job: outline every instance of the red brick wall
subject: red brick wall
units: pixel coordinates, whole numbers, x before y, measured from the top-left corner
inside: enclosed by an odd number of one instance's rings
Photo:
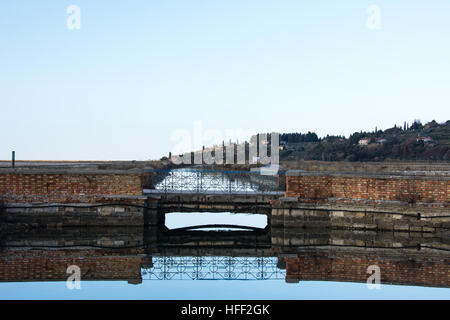
[[[315,200],[332,198],[370,200],[388,200],[414,202],[450,202],[450,180],[446,179],[412,179],[393,177],[375,177],[339,176],[326,175],[320,176],[312,176],[306,175],[302,176],[287,176],[287,181],[286,196]]]
[[[105,173],[101,174],[84,173],[70,174],[66,173],[56,174],[28,173],[0,173],[0,199],[6,202],[48,201],[63,202],[73,197],[99,197],[102,195],[142,195],[141,175],[136,173],[112,174]]]
[[[389,258],[375,255],[360,255],[345,253],[335,253],[331,255],[326,253],[304,252],[295,257],[284,258],[286,263],[286,279],[296,280],[365,282],[369,276],[366,269],[371,265],[379,265],[381,273],[381,284],[392,284],[417,285],[445,287],[450,287],[450,276],[449,259],[444,257],[423,257],[412,260],[407,258],[402,259],[398,257]],[[113,253],[99,249],[90,250],[6,250],[0,253],[0,281],[31,281],[54,280],[66,280],[68,276],[66,270],[69,265],[76,265],[80,267],[82,280],[124,280],[141,279],[140,273],[142,264],[151,264],[147,258],[142,258],[138,252],[128,254],[120,253]]]
[[[81,280],[128,280],[141,278],[141,264],[144,260],[136,255],[132,256],[114,255],[106,251],[96,250],[73,251],[69,250],[10,250],[0,253],[0,281],[32,281],[55,280],[65,280],[70,276],[66,272],[68,266],[72,265],[76,265],[80,267],[81,275]]]
[[[423,258],[411,260],[407,259],[380,257],[376,255],[361,255],[339,254],[331,255],[324,253],[301,253],[295,258],[286,258],[286,279],[332,281],[366,282],[368,277],[367,268],[371,265],[376,265],[380,267],[381,277],[381,284],[393,284],[416,285],[446,287],[450,287],[450,260],[447,258]]]

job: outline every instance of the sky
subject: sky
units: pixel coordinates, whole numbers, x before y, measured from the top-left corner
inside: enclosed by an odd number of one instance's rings
[[[211,225],[216,224],[260,228],[262,229],[266,227],[268,222],[267,215],[263,214],[245,213],[217,212],[200,212],[196,213],[176,212],[172,212],[165,215],[165,226],[170,229],[183,228],[183,227]]]
[[[200,126],[205,146],[212,144],[211,131],[222,133],[223,140],[259,132],[315,132],[320,136],[331,134],[347,135],[362,130],[384,129],[416,119],[442,122],[449,120],[450,100],[450,1],[386,0],[311,1],[289,0],[174,0],[170,1],[142,0],[117,1],[87,0],[1,0],[0,8],[0,159],[10,159],[14,149],[18,160],[137,160],[158,159],[172,151],[182,135],[194,136],[193,131]],[[80,29],[69,29],[73,13],[66,11],[73,4],[80,9]],[[376,16],[368,8],[374,4],[378,10]]]

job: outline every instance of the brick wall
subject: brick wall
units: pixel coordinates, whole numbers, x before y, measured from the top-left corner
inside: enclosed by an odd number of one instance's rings
[[[66,272],[69,265],[76,265],[80,267],[81,275],[81,280],[133,280],[138,283],[141,278],[141,265],[145,260],[137,255],[111,254],[111,252],[99,250],[79,250],[75,251],[69,250],[8,250],[0,253],[0,281],[29,281],[60,280],[64,281],[70,276]]]
[[[368,277],[367,268],[371,265],[376,265],[380,267],[381,277],[381,284],[421,285],[426,286],[450,287],[450,270],[449,266],[450,260],[445,257],[434,258],[430,257],[417,258],[413,260],[406,258],[394,258],[382,257],[375,255],[364,255],[344,254],[340,253],[331,255],[327,253],[300,253],[297,257],[285,258],[286,266],[286,280],[292,282],[297,280],[330,281],[366,282]]]
[[[316,174],[288,175],[287,180],[286,196],[291,197],[298,197],[304,200],[323,200],[331,198],[335,198],[345,200],[374,200],[397,201],[405,201],[410,203],[421,202],[431,203],[435,202],[440,203],[450,203],[450,177],[413,177],[391,176],[367,176],[327,174],[320,175]]]
[[[379,265],[381,272],[381,284],[417,285],[443,287],[450,287],[450,276],[449,259],[445,257],[424,257],[412,259],[395,257],[390,258],[374,255],[359,255],[347,253],[337,253],[303,252],[294,257],[284,258],[286,269],[286,281],[337,281],[360,282],[365,283],[368,277],[367,268],[371,265]],[[82,280],[127,280],[137,284],[141,278],[141,266],[151,266],[151,257],[143,257],[137,252],[125,254],[124,252],[116,253],[109,251],[91,249],[93,250],[6,250],[0,253],[0,281],[21,281],[66,280],[68,276],[66,272],[68,266],[75,265],[80,267]],[[284,263],[279,263],[280,267]]]
[[[80,172],[73,173],[69,172],[54,173],[56,172],[19,172],[0,172],[0,199],[6,202],[69,202],[72,200],[79,202],[90,201],[94,198],[98,198],[104,195],[142,195],[141,173],[109,172],[100,173]]]

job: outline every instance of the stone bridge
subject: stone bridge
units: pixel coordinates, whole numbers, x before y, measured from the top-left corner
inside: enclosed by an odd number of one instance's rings
[[[450,176],[442,173],[418,172],[372,173],[351,173],[290,171],[286,172],[286,192],[279,191],[285,184],[280,176],[261,178],[256,172],[222,171],[132,169],[128,170],[102,170],[63,168],[18,168],[14,169],[0,169],[0,195],[1,207],[0,218],[4,223],[51,227],[76,226],[137,226],[163,224],[165,214],[172,211],[185,212],[241,212],[266,214],[272,226],[301,227],[307,224],[314,227],[368,230],[386,230],[404,232],[448,233],[450,221]]]

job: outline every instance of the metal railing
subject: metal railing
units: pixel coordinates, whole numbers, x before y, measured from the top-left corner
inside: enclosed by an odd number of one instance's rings
[[[210,193],[229,194],[283,194],[285,190],[285,178],[284,174],[274,175],[262,175],[258,172],[246,171],[226,171],[204,170],[186,169],[164,170],[151,169],[146,171],[144,185],[144,193],[202,193],[206,194]]]

